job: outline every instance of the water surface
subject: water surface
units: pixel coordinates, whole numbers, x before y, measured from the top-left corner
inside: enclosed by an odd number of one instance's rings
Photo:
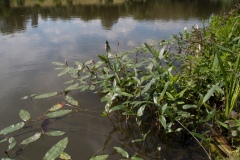
[[[66,87],[63,83],[69,77],[57,77],[58,71],[54,70],[54,66],[50,62],[57,61],[63,62],[66,58],[71,66],[74,61],[85,61],[91,59],[97,59],[96,55],[104,53],[104,46],[105,40],[109,41],[113,52],[117,52],[117,44],[120,44],[118,51],[124,51],[130,49],[145,42],[151,43],[169,37],[169,34],[176,34],[182,31],[185,26],[189,29],[194,25],[202,26],[202,20],[208,20],[210,16],[228,9],[231,5],[231,1],[203,0],[150,0],[146,1],[102,0],[2,0],[0,3],[0,58],[0,115],[1,119],[0,128],[3,128],[14,123],[20,122],[18,115],[20,109],[28,110],[32,115],[35,118],[44,113],[47,109],[63,100],[62,96],[40,101],[27,102],[20,99],[21,97],[35,93],[39,94],[49,92],[62,90]],[[88,110],[88,112],[82,112],[77,116],[58,120],[52,127],[52,129],[62,129],[68,131],[69,143],[66,151],[71,154],[73,159],[88,159],[96,153],[113,153],[110,159],[114,159],[113,146],[122,145],[118,141],[114,141],[103,151],[100,149],[104,147],[105,140],[113,131],[111,124],[107,119],[100,116],[104,104],[99,103],[99,96],[90,92],[80,94],[78,93],[71,94],[78,100],[81,107]],[[41,159],[50,147],[63,137],[59,138],[46,137],[45,139],[29,145],[21,155],[28,159]],[[172,159],[177,157],[167,153],[172,151],[166,148],[161,158]],[[0,144],[0,157],[6,157],[2,151],[6,149],[6,144]],[[35,132],[25,133],[24,137],[31,136]],[[34,128],[38,129],[40,124],[36,124]]]

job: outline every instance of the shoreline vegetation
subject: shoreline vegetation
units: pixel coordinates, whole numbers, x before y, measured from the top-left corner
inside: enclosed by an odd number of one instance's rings
[[[200,147],[205,154],[205,158],[212,159],[239,159],[240,155],[240,89],[240,10],[239,0],[230,12],[211,17],[210,26],[201,28],[194,26],[189,30],[185,28],[183,32],[176,35],[172,35],[169,39],[150,44],[145,43],[131,51],[121,52],[107,50],[105,55],[98,55],[99,60],[90,60],[84,63],[76,61],[72,67],[67,63],[53,62],[59,71],[58,77],[68,74],[72,79],[64,83],[70,85],[62,91],[36,95],[26,96],[21,99],[27,100],[42,99],[57,96],[62,96],[65,102],[54,105],[37,119],[33,120],[29,112],[21,109],[19,116],[23,121],[0,130],[0,143],[8,141],[8,148],[5,152],[7,158],[13,158],[17,154],[11,150],[17,145],[13,132],[22,129],[30,121],[41,121],[41,131],[22,141],[19,145],[26,146],[45,135],[52,136],[61,136],[66,133],[62,131],[51,131],[47,130],[50,120],[83,111],[71,95],[71,91],[80,91],[91,90],[99,94],[105,106],[102,116],[108,117],[118,135],[126,134],[131,135],[129,144],[135,147],[135,154],[127,152],[125,148],[113,147],[124,158],[137,160],[161,157],[161,147],[158,142],[160,141],[169,145],[177,144],[190,145]],[[44,159],[54,159],[58,157],[62,159],[71,159],[70,155],[64,152],[69,140],[65,137],[47,151]],[[93,160],[107,159],[109,155],[94,155]]]

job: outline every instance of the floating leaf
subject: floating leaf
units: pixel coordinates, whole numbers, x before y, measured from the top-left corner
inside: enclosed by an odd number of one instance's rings
[[[58,104],[53,106],[53,107],[48,110],[50,111],[55,111],[61,108],[62,108],[65,103],[63,102],[59,103]]]
[[[70,84],[74,82],[74,80],[70,80],[64,83],[65,84]]]
[[[15,131],[20,129],[24,126],[24,122],[21,122],[14,125],[10,125],[12,126],[7,127],[0,131],[0,134],[6,135],[7,134]]]
[[[66,96],[65,100],[69,102],[69,103],[73,105],[78,106],[78,102],[75,100],[74,99],[74,98],[70,96]]]
[[[67,145],[68,141],[68,138],[67,137],[65,138],[62,140],[61,140],[50,149],[45,155],[43,159],[44,160],[53,160],[57,158],[57,156],[58,158],[60,154],[62,154]]]
[[[61,76],[67,74],[69,71],[69,67],[67,67],[67,68],[59,73],[58,76]]]
[[[65,132],[59,131],[52,131],[45,133],[49,136],[60,136],[64,134],[65,134]]]
[[[65,152],[63,152],[60,156],[59,158],[62,159],[67,160],[71,160],[71,156]]]
[[[8,140],[8,138],[5,138],[1,140],[0,143],[4,142]]]
[[[54,118],[63,116],[71,112],[73,110],[58,110],[60,111],[51,112],[46,114],[45,116],[48,118]]]
[[[50,97],[54,96],[58,94],[57,92],[52,92],[50,93],[42,94],[35,97],[35,99],[41,99]]]
[[[31,117],[29,112],[25,110],[21,110],[19,114],[20,118],[24,121],[28,121]]]
[[[64,63],[56,62],[52,62],[52,64],[60,66],[64,66],[65,64]]]
[[[78,89],[79,87],[78,88],[79,84],[77,83],[75,84],[70,86],[65,89],[65,91],[70,91]]]
[[[16,140],[12,137],[10,138],[9,139],[9,144],[8,149],[11,150],[16,144]]]
[[[19,144],[24,144],[22,145],[26,144],[26,145],[33,142],[37,140],[41,137],[42,133],[38,132],[40,133],[34,133],[36,134],[24,140],[22,140],[24,141]]]
[[[129,156],[127,152],[121,148],[119,147],[114,147],[114,149],[116,149],[118,153],[120,153],[123,157],[128,158],[129,158]]]
[[[108,157],[108,155],[99,155],[97,156],[93,157],[89,160],[106,160]]]
[[[197,105],[185,104],[187,105],[183,105],[183,109],[198,108],[198,106]]]

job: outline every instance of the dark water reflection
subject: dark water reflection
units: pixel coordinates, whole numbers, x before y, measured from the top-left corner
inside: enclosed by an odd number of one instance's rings
[[[169,34],[175,34],[187,27],[189,29],[197,23],[200,27],[203,19],[206,20],[213,14],[221,12],[228,9],[231,5],[231,1],[211,0],[149,0],[145,1],[103,0],[19,0],[0,0],[0,93],[0,128],[3,128],[11,124],[19,122],[18,112],[22,109],[29,110],[35,119],[50,107],[63,100],[61,97],[54,98],[41,101],[27,102],[19,100],[21,97],[35,93],[39,94],[54,91],[59,91],[67,86],[62,85],[69,77],[57,77],[57,72],[51,64],[52,61],[62,61],[66,58],[70,66],[75,61],[84,61],[90,59],[96,59],[96,55],[104,52],[104,44],[105,40],[109,41],[112,49],[115,53],[117,49],[116,44],[120,42],[119,50],[123,51],[145,42],[157,41],[164,38],[168,38]],[[60,120],[54,123],[53,129],[60,128],[64,130],[69,130],[68,136],[70,138],[67,152],[73,156],[73,159],[88,159],[97,152],[104,147],[105,140],[110,135],[116,139],[116,134],[111,135],[113,128],[107,119],[100,117],[103,106],[99,101],[98,95],[89,92],[82,94],[76,93],[72,94],[79,102],[80,106],[89,110],[78,115]],[[29,159],[41,159],[49,148],[60,139],[59,137],[53,138],[46,137],[46,141],[40,141],[32,144],[27,147],[22,155]],[[118,141],[113,141],[103,152],[108,153],[112,152],[112,147],[122,145]],[[3,152],[6,148],[6,144],[0,144],[0,157],[4,157]],[[172,150],[168,150],[166,145],[164,150],[166,159]],[[34,135],[31,132],[24,137]],[[115,159],[114,154],[110,159]]]

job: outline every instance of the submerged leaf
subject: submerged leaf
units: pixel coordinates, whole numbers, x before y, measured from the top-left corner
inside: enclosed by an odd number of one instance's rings
[[[67,137],[65,138],[62,140],[61,140],[50,149],[45,155],[43,159],[44,160],[53,160],[57,158],[57,156],[58,158],[60,154],[62,154],[67,145],[68,141],[68,138]]]
[[[24,140],[22,140],[24,141],[19,144],[24,144],[22,145],[27,144],[28,144],[33,142],[37,140],[41,137],[42,133],[38,132],[39,133],[34,133],[36,134]]]
[[[62,131],[51,131],[47,133],[45,133],[49,136],[60,136],[66,133]]]
[[[123,149],[119,147],[114,147],[114,149],[116,149],[118,153],[120,153],[123,157],[128,158],[129,158],[129,154]]]
[[[46,114],[45,116],[48,118],[54,118],[63,116],[73,111],[71,110],[58,110],[60,111],[51,112]]]
[[[89,160],[106,160],[108,157],[108,155],[99,155],[97,156],[93,157]]]
[[[20,129],[24,126],[24,122],[21,122],[14,125],[10,125],[12,126],[7,127],[0,131],[0,134],[6,135],[7,134],[15,131]]]
[[[58,94],[57,92],[52,92],[50,93],[42,94],[35,97],[35,99],[41,99],[50,97],[54,96]]]
[[[44,132],[48,131],[47,130],[47,126],[51,123],[51,120],[47,118],[48,119],[46,119],[41,123],[41,127]]]
[[[25,110],[21,110],[19,114],[20,118],[24,121],[28,121],[31,117],[29,112]]]

